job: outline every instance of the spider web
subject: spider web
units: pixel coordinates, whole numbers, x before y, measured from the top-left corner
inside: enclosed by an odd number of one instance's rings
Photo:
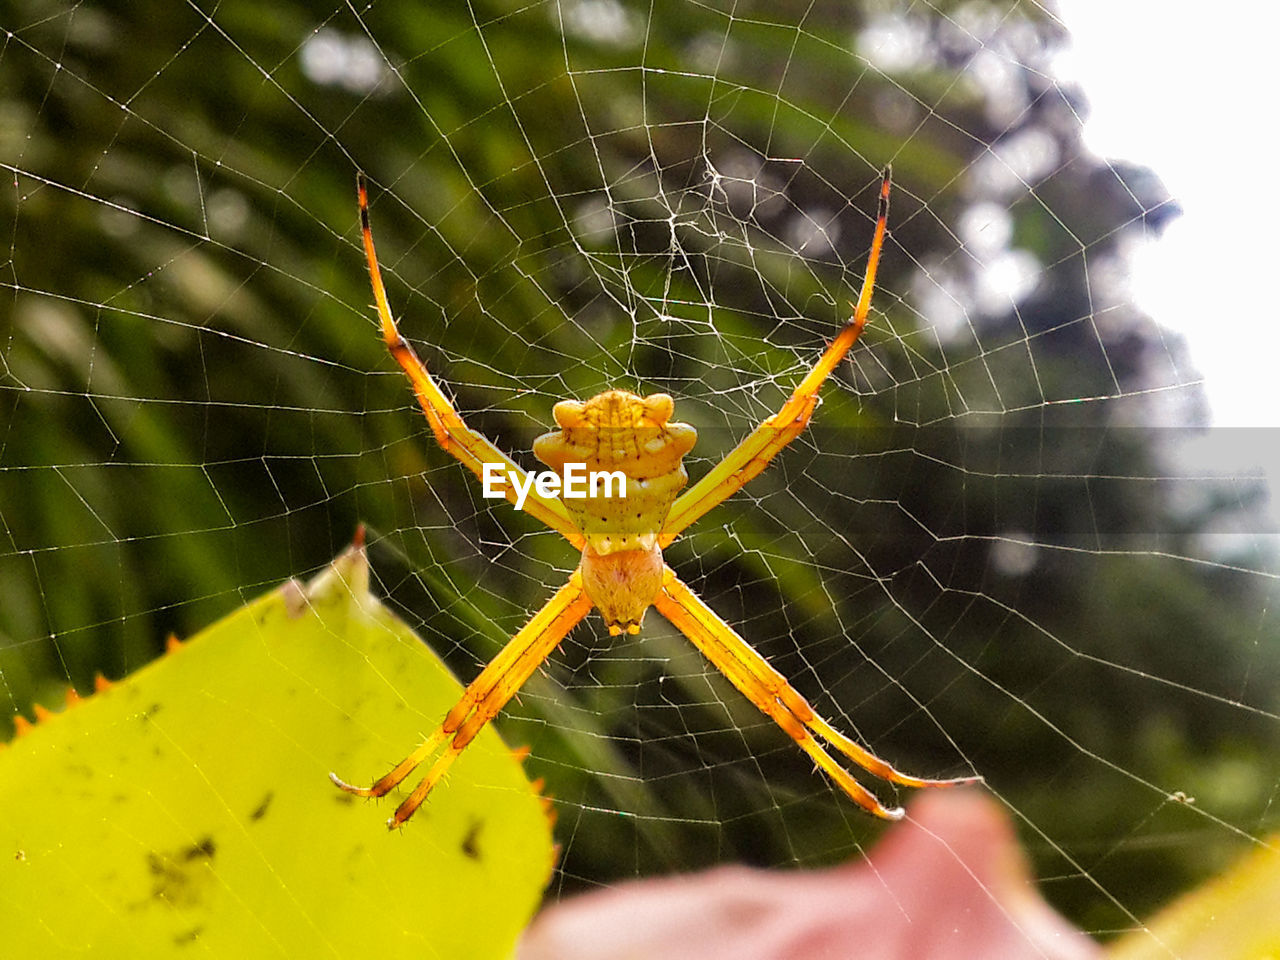
[[[0,43],[4,307],[0,347],[0,709],[19,713],[100,671],[119,677],[272,584],[316,570],[366,522],[381,593],[468,679],[559,585],[577,560],[558,537],[482,494],[462,468],[434,446],[404,380],[376,338],[356,226],[354,170],[370,175],[375,229],[395,313],[469,421],[524,463],[555,402],[612,387],[669,392],[701,436],[688,467],[696,479],[785,398],[847,315],[865,266],[881,166],[895,165],[889,236],[867,335],[825,387],[814,425],[744,491],[706,516],[666,552],[679,573],[834,722],[907,770],[931,777],[977,772],[1017,823],[1046,897],[1097,937],[1139,926],[1155,907],[1275,830],[1280,696],[1275,555],[1265,518],[1266,486],[1238,453],[1254,440],[1208,426],[1201,381],[1180,339],[1135,307],[1126,285],[1126,254],[1178,215],[1155,171],[1097,159],[1081,147],[1083,99],[1052,67],[1069,38],[1049,7],[1012,1],[933,5],[554,2],[450,5],[196,2],[146,12],[107,2],[5,4]],[[576,630],[499,723],[556,795],[563,851],[555,892],[724,862],[806,867],[859,857],[879,831],[654,613],[639,638],[610,641],[594,616]]]

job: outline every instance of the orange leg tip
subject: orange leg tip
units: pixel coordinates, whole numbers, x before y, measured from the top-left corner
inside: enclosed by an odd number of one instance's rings
[[[527,745],[522,745],[511,750],[511,754],[518,763],[523,763],[531,754],[531,748]]]
[[[74,706],[82,701],[83,699],[73,687],[68,687],[66,694],[66,705],[69,707]]]
[[[166,653],[172,653],[178,650],[182,645],[181,641],[175,633],[170,633],[166,639]]]
[[[388,819],[386,823],[388,830],[396,830],[402,828],[405,823],[415,814],[418,809],[418,804],[414,804],[412,798],[399,806],[393,815]]]
[[[366,527],[364,523],[358,523],[355,531],[351,545],[353,549],[357,550],[364,549],[366,538]]]
[[[53,715],[51,711],[38,703],[33,703],[33,711],[37,722],[45,721],[46,720]]]
[[[96,673],[94,679],[94,691],[100,693],[110,688],[111,682],[105,678],[104,674]]]
[[[13,719],[14,727],[14,733],[15,737],[24,735],[30,731],[32,727],[32,723],[24,716],[20,714],[15,714]]]

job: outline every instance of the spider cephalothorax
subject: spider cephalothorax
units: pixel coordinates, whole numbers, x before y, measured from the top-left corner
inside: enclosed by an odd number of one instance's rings
[[[639,395],[610,389],[586,401],[561,401],[553,409],[558,429],[535,440],[534,454],[556,474],[545,488],[482,435],[468,427],[399,332],[386,297],[369,224],[367,189],[362,174],[358,180],[362,235],[384,341],[413,384],[416,397],[440,446],[488,483],[492,471],[499,494],[561,534],[581,552],[581,562],[564,585],[508,643],[469,686],[432,735],[370,788],[355,787],[330,774],[337,786],[360,796],[382,796],[394,789],[420,764],[435,754],[429,770],[387,823],[393,827],[406,822],[481,728],[494,717],[575,625],[597,607],[612,634],[638,632],[645,611],[652,605],[704,653],[710,662],[788,735],[862,808],[887,820],[902,817],[902,809],[885,807],[827,750],[828,746],[875,776],[909,787],[946,786],[979,781],[978,777],[931,780],[903,774],[834,728],[758,653],[676,576],[660,553],[685,528],[750,481],[806,426],[817,404],[819,389],[857,340],[866,323],[887,221],[890,177],[887,167],[881,180],[876,225],[865,277],[853,314],[778,412],[761,423],[695,485],[681,493],[688,480],[682,461],[697,439],[692,426],[670,420],[675,402],[666,394]],[[569,495],[569,468],[618,474],[626,482],[588,497]]]
[[[670,421],[675,402],[667,393],[642,397],[623,390],[609,390],[583,402],[562,400],[552,409],[559,430],[539,436],[532,445],[535,457],[563,477],[566,464],[580,464],[587,474],[620,472],[626,479],[625,490],[599,488],[594,496],[562,499],[570,518],[585,539],[580,566],[584,587],[612,634],[639,632],[644,613],[660,591],[663,565],[658,537],[676,496],[689,480],[682,459],[696,442],[696,430],[687,424]]]

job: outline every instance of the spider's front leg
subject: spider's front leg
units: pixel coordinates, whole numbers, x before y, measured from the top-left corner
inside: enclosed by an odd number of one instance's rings
[[[523,509],[566,537],[576,547],[582,548],[583,539],[558,498],[544,496],[530,485],[525,471],[481,434],[467,426],[399,330],[389,305],[373,240],[368,205],[367,181],[363,173],[357,173],[357,188],[363,243],[382,334],[389,351],[411,381],[415,395],[439,445],[483,480],[485,464],[499,464],[504,496],[514,504],[519,498],[515,488],[516,483],[525,491]]]
[[[765,420],[705,476],[675,501],[661,531],[659,545],[665,548],[684,529],[758,475],[779,452],[805,429],[817,404],[821,386],[861,336],[868,317],[878,266],[887,228],[891,174],[890,167],[885,167],[879,193],[877,219],[863,283],[852,317],[824,352],[779,411]]]
[[[904,774],[839,732],[815,712],[803,696],[667,567],[664,571],[663,587],[653,605],[704,653],[708,660],[763,712],[782,728],[859,806],[882,819],[897,820],[903,816],[902,808],[885,806],[828,753],[820,739],[869,772],[889,782],[912,787],[944,787],[982,782],[981,776],[934,780]]]
[[[331,772],[330,779],[341,789],[358,796],[379,797],[386,795],[410,775],[412,771],[443,747],[426,774],[387,822],[389,828],[398,827],[411,817],[457,758],[479,732],[505,705],[568,633],[593,607],[586,595],[580,574],[575,571],[571,578],[511,640],[468,687],[437,729],[415,750],[370,787],[364,788],[350,785]]]

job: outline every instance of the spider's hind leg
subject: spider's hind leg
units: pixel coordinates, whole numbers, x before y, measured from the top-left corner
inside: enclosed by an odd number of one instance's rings
[[[330,778],[340,789],[358,796],[383,797],[406,779],[412,771],[434,754],[441,751],[421,780],[388,821],[388,828],[398,827],[410,818],[457,758],[486,724],[502,709],[573,627],[584,618],[593,605],[584,592],[580,574],[575,571],[568,583],[553,596],[507,644],[468,687],[434,733],[389,772],[368,788],[354,787],[331,773]]]
[[[418,766],[437,749],[449,734],[441,727],[410,754],[390,771],[369,787],[359,787],[344,781],[331,771],[329,777],[334,784],[346,792],[358,796],[376,798],[384,796],[397,786]]]
[[[777,723],[854,802],[870,813],[887,820],[898,820],[905,814],[900,807],[886,807],[830,754],[820,739],[870,773],[894,783],[914,787],[942,787],[981,782],[981,776],[934,780],[903,774],[831,727],[772,666],[669,570],[665,568],[663,589],[653,605],[700,649],[710,662],[764,713]]]

